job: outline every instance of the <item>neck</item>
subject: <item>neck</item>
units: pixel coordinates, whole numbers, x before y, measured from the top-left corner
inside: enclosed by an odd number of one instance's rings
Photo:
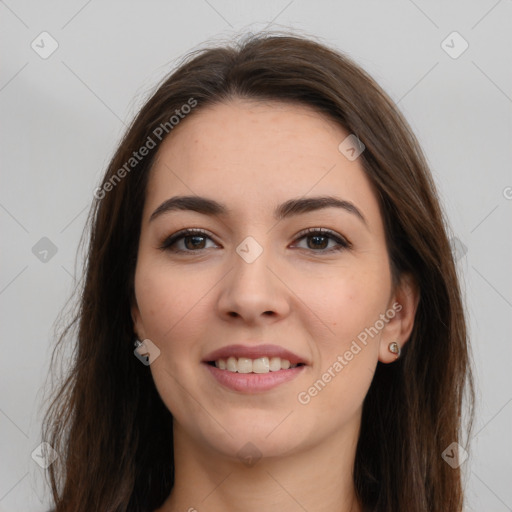
[[[230,511],[259,512],[263,510],[270,512],[287,512],[305,510],[347,512],[362,512],[362,507],[355,493],[352,472],[359,429],[353,426],[333,435],[333,439],[327,440],[320,445],[307,448],[287,456],[263,458],[249,467],[240,461],[225,457],[192,441],[179,426],[175,426],[175,484],[169,498],[157,512],[207,511],[211,512]]]

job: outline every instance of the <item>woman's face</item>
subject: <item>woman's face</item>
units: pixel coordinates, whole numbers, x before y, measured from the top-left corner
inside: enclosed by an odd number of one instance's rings
[[[387,349],[391,341],[405,342],[412,326],[406,294],[392,287],[383,223],[374,191],[353,151],[340,152],[339,145],[350,134],[306,106],[236,100],[199,110],[175,128],[162,145],[148,182],[135,279],[136,303],[131,311],[139,339],[148,339],[161,351],[150,367],[158,391],[174,418],[175,434],[220,455],[233,456],[252,450],[269,457],[303,451],[325,441],[357,434],[363,402],[379,359],[386,364],[396,359]],[[174,237],[169,237],[186,229],[199,232]]]

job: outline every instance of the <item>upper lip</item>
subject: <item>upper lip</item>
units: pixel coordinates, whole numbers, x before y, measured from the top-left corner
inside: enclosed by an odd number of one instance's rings
[[[279,357],[288,360],[292,364],[307,364],[305,359],[286,349],[277,345],[269,344],[249,345],[234,344],[236,345],[229,345],[218,349],[208,354],[203,360],[203,362],[210,362],[222,359],[226,359],[230,357],[255,359],[265,357]]]

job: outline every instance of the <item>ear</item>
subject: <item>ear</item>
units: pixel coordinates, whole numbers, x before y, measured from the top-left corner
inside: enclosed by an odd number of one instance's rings
[[[134,332],[140,341],[146,338],[145,334],[145,330],[143,324],[139,308],[134,293],[132,297],[131,314],[134,328]]]
[[[397,355],[393,353],[389,350],[389,343],[396,342],[401,349],[408,341],[413,329],[415,316],[420,296],[417,284],[410,274],[403,274],[390,299],[386,315],[389,319],[382,332],[379,349],[379,361],[386,363],[392,363],[397,359]]]

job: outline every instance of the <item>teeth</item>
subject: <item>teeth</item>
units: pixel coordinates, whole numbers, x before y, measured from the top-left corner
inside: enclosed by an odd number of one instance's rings
[[[279,371],[281,368],[281,359],[278,357],[271,357],[269,363],[270,371]]]
[[[240,373],[251,373],[253,370],[253,363],[251,359],[247,358],[239,358],[238,361],[238,366],[237,371]]]
[[[229,357],[227,361],[226,368],[229,371],[233,372],[237,372],[238,368],[237,359],[236,359],[233,357]]]
[[[215,366],[222,370],[226,370],[245,374],[250,373],[255,373],[259,374],[289,369],[298,366],[297,364],[291,365],[289,360],[278,357],[263,357],[255,359],[230,357],[227,359],[220,359],[215,361]]]
[[[270,370],[269,361],[268,357],[261,357],[263,358],[259,358],[252,361],[252,371],[255,373],[268,373]]]

